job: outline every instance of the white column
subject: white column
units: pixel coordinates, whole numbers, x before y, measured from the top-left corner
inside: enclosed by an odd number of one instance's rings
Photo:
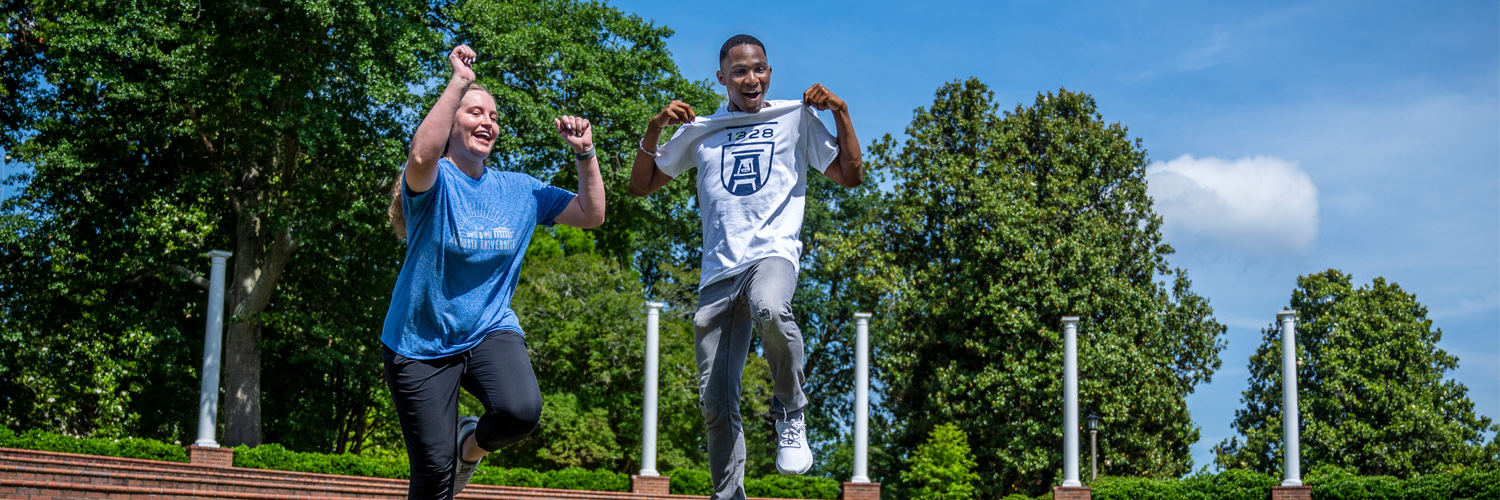
[[[1064,447],[1063,454],[1064,476],[1062,487],[1082,487],[1078,468],[1079,450],[1078,399],[1076,342],[1078,317],[1070,316],[1062,318],[1065,339],[1064,346],[1064,420],[1063,427]]]
[[[854,420],[854,460],[851,483],[870,483],[867,473],[868,422],[869,358],[868,323],[873,314],[866,312],[858,312],[854,314],[856,321],[856,348]]]
[[[197,439],[193,445],[207,447],[219,447],[215,437],[218,399],[222,342],[225,262],[233,254],[226,251],[215,250],[208,253],[211,259],[210,283],[203,357],[202,379],[200,397]]]
[[[1277,313],[1282,328],[1282,357],[1283,379],[1284,477],[1283,486],[1299,486],[1303,484],[1300,478],[1299,412],[1297,392],[1297,371],[1295,329],[1296,311],[1284,310]]]
[[[644,377],[645,381],[643,409],[643,430],[642,451],[640,476],[658,476],[656,448],[658,381],[659,324],[660,312],[665,304],[660,302],[646,302],[647,316]]]

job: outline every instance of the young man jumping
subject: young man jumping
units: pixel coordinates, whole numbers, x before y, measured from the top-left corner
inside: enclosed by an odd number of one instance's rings
[[[791,308],[802,248],[800,237],[809,165],[842,186],[855,187],[862,183],[861,154],[846,103],[819,83],[806,90],[801,101],[766,101],[772,72],[763,43],[750,35],[737,35],[723,43],[717,80],[728,90],[728,104],[709,117],[698,117],[688,104],[675,100],[649,121],[633,165],[630,193],[645,197],[685,171],[697,167],[703,242],[699,305],[694,320],[701,407],[706,425],[708,454],[715,492],[710,500],[743,500],[745,449],[740,411],[741,379],[753,334],[759,334],[774,383],[773,415],[778,436],[777,469],[784,474],[804,474],[814,462],[806,437],[804,410],[808,402],[802,390],[804,355],[802,337]],[[838,136],[830,135],[813,110],[832,110]],[[663,127],[682,124],[668,143],[656,147]]]

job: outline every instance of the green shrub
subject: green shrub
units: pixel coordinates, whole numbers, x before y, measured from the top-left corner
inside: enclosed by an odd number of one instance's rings
[[[1031,498],[1019,493],[1014,493],[1002,498],[1001,500],[1031,500]]]
[[[1235,469],[1212,475],[1197,475],[1182,479],[1162,479],[1115,477],[1101,477],[1091,484],[1093,498],[1100,500],[1261,500],[1269,498],[1271,486],[1278,484],[1274,478],[1251,471]]]
[[[545,472],[545,487],[550,488],[576,490],[629,492],[631,485],[629,475],[601,469],[589,470],[571,467],[565,469]]]
[[[705,496],[711,495],[713,491],[711,475],[705,471],[692,470],[679,468],[669,471],[666,475],[670,477],[670,494]]]
[[[1244,469],[1229,469],[1214,475],[1199,475],[1182,480],[1185,500],[1264,500],[1270,498],[1270,488],[1280,483],[1276,479],[1268,475]]]
[[[1475,468],[1456,468],[1449,472],[1418,476],[1403,480],[1388,476],[1358,476],[1336,466],[1323,466],[1314,469],[1306,478],[1305,484],[1312,486],[1312,496],[1314,500],[1463,500],[1500,499],[1500,470]]]
[[[188,458],[184,447],[151,439],[130,438],[122,439],[94,438],[81,438],[35,430],[17,434],[9,429],[0,427],[0,447],[127,458],[177,462],[186,463]]]
[[[760,478],[745,478],[746,495],[752,497],[812,499],[834,499],[838,497],[841,484],[837,480],[821,477],[777,475]],[[704,471],[678,468],[665,473],[670,477],[670,493],[684,495],[707,496],[713,493],[711,474]]]
[[[509,468],[481,466],[478,473],[470,480],[472,484],[542,488],[546,485],[544,474],[530,469],[520,468]]]
[[[759,478],[746,478],[745,483],[746,496],[773,498],[819,499],[834,499],[838,497],[840,484],[837,480],[819,477],[778,475]]]
[[[349,454],[328,454],[296,452],[288,450],[277,444],[266,444],[252,448],[243,445],[235,448],[232,464],[237,467],[343,475],[403,479],[408,478],[410,473],[407,459],[403,456],[381,457],[371,457]]]
[[[1146,478],[1112,477],[1106,476],[1097,479],[1090,485],[1092,492],[1092,498],[1099,500],[1186,500],[1183,482],[1175,480],[1162,480]]]
[[[1490,464],[1489,468],[1483,469],[1473,468],[1461,469],[1451,474],[1445,474],[1441,476],[1450,477],[1452,483],[1451,498],[1458,500],[1500,499],[1500,469],[1496,468],[1498,464]],[[1420,484],[1421,487],[1427,484]]]
[[[975,497],[976,491],[974,484],[980,477],[972,470],[977,466],[970,452],[967,434],[954,424],[946,423],[933,428],[927,441],[917,447],[907,465],[907,470],[900,473],[901,481],[909,488],[912,500],[968,500]]]
[[[629,492],[631,487],[629,475],[605,470],[590,470],[578,468],[570,468],[546,472],[540,472],[523,468],[509,468],[481,466],[478,473],[471,479],[471,484],[596,491]]]

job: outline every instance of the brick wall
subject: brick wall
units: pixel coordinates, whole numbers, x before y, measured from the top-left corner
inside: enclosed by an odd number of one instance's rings
[[[406,480],[371,478],[228,467],[232,454],[229,450],[191,447],[191,464],[0,448],[0,499],[47,500],[80,498],[103,499],[238,499],[251,500],[337,498],[405,499]],[[478,485],[469,485],[458,499],[531,500],[695,500],[703,497],[667,494],[666,477],[635,484],[633,493],[584,491]],[[848,500],[878,500],[878,483],[873,497]]]
[[[1311,500],[1311,486],[1273,486],[1271,492],[1271,500]]]
[[[668,495],[670,492],[670,478],[667,476],[647,476],[631,475],[632,493],[640,493],[654,495]]]
[[[856,483],[852,482],[844,482],[840,496],[841,500],[880,500],[880,487],[881,483],[875,482]]]
[[[1053,500],[1091,500],[1091,489],[1088,487],[1073,487],[1053,486]]]
[[[233,457],[233,449],[220,447],[206,447],[194,445],[187,446],[187,452],[191,464],[215,467],[232,467]]]

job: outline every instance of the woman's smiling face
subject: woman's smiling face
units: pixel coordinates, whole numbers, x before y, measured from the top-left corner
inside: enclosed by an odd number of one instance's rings
[[[461,101],[454,120],[447,149],[450,156],[464,154],[475,160],[482,161],[489,156],[498,133],[498,116],[494,99],[488,92],[474,89],[466,92]]]

